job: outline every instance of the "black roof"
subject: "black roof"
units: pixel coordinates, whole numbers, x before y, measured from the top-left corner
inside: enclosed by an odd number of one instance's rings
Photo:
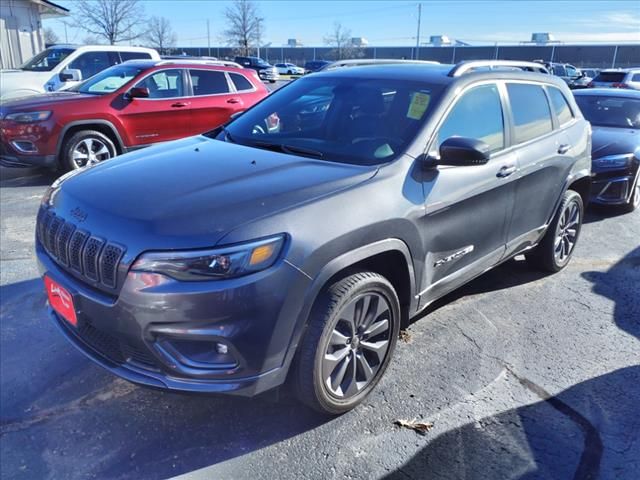
[[[587,89],[581,89],[573,91],[574,96],[599,96],[616,97],[632,99],[640,99],[640,91],[636,90],[627,89],[611,88],[591,88]]]
[[[508,69],[482,70],[469,71],[459,76],[448,76],[455,65],[445,64],[423,64],[409,63],[407,64],[396,64],[370,65],[344,68],[314,73],[313,76],[325,76],[346,78],[399,79],[443,85],[447,85],[455,82],[465,84],[478,79],[523,80],[530,80],[554,84],[560,87],[566,86],[566,82],[558,77],[552,75]]]

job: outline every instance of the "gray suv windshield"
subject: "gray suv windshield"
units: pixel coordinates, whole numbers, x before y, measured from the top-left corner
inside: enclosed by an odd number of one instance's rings
[[[259,148],[266,148],[333,161],[366,165],[379,164],[393,160],[409,146],[428,116],[435,102],[435,92],[433,87],[425,83],[391,79],[371,79],[310,77],[298,81],[271,96],[241,116],[227,127],[227,140]]]

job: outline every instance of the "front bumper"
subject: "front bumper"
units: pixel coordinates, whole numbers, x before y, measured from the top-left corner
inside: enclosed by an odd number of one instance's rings
[[[53,127],[49,121],[32,124],[21,124],[0,120],[0,165],[7,167],[19,167],[23,168],[36,167],[43,167],[52,168],[56,166],[56,157],[55,153],[50,153],[55,151],[52,140],[51,132]],[[34,146],[36,150],[30,153],[21,152],[12,143],[26,141],[31,145]]]
[[[590,203],[605,205],[619,205],[627,203],[630,199],[639,176],[639,170],[637,163],[623,170],[607,171],[597,171],[592,174],[592,182]]]
[[[238,279],[212,282],[179,282],[157,275],[130,273],[117,296],[108,295],[69,275],[53,261],[37,241],[36,250],[40,272],[56,281],[71,293],[79,322],[75,328],[50,308],[50,316],[66,338],[85,355],[114,374],[138,384],[164,389],[196,392],[227,393],[252,396],[280,385],[285,381],[292,353],[292,338],[297,316],[290,313],[300,311],[295,298],[302,298],[299,288],[306,288],[305,276],[285,262],[280,262],[266,271]],[[216,351],[217,345],[225,345],[225,355]]]
[[[263,80],[276,81],[280,79],[279,75],[277,71],[266,70],[262,70],[258,72],[259,77]]]

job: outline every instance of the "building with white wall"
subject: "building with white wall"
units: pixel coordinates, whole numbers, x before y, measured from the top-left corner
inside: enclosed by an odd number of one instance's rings
[[[0,68],[15,68],[45,48],[42,23],[43,19],[69,16],[69,10],[47,0],[0,0]]]

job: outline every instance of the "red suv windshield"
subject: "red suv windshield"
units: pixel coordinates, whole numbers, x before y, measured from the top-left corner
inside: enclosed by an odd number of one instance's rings
[[[75,90],[81,93],[89,93],[92,95],[105,95],[116,91],[126,83],[137,77],[145,68],[129,65],[118,65],[107,69],[99,73],[77,87]]]

